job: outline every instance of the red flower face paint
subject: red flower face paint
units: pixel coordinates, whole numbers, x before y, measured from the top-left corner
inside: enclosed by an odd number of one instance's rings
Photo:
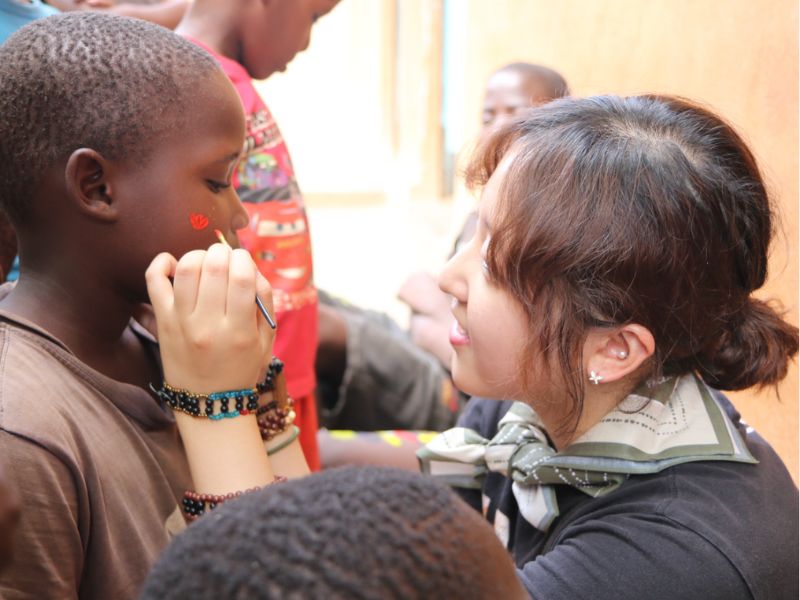
[[[208,217],[202,214],[198,213],[190,213],[189,219],[192,227],[196,230],[203,230],[209,225],[209,221]]]

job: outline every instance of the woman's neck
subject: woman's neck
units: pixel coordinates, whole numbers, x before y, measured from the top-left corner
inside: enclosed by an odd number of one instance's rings
[[[556,450],[562,451],[598,423],[633,391],[635,383],[627,379],[611,383],[607,383],[597,386],[586,384],[584,393],[580,416],[576,425],[573,416],[569,410],[573,405],[573,400],[565,395],[542,402],[537,400],[528,402],[534,408],[544,424],[547,432]]]

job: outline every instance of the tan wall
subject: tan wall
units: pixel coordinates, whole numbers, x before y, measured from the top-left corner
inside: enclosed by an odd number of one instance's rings
[[[497,66],[520,59],[550,65],[565,74],[575,94],[659,92],[686,96],[708,104],[734,124],[750,143],[769,181],[782,214],[784,235],[776,241],[771,259],[771,275],[762,295],[779,298],[789,310],[789,320],[798,323],[798,6],[793,0],[772,0],[768,3],[749,0],[490,0],[469,0],[465,87],[462,95],[466,103],[464,128],[470,133],[477,132],[482,88],[487,75]],[[738,406],[749,422],[774,445],[798,481],[798,373],[796,364],[780,388],[780,402],[773,391],[757,394],[749,391],[733,395]]]

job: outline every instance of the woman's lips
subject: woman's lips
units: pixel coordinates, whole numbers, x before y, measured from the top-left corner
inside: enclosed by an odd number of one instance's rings
[[[462,346],[470,344],[470,338],[466,331],[460,326],[458,322],[454,320],[450,330],[449,340],[452,346]]]

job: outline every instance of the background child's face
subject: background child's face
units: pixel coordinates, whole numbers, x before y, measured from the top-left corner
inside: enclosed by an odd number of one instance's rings
[[[216,241],[213,229],[219,229],[233,245],[237,245],[236,230],[247,226],[247,215],[232,185],[232,174],[244,146],[245,130],[243,109],[235,90],[221,71],[214,71],[200,88],[194,102],[189,106],[176,108],[191,113],[189,125],[181,131],[175,131],[140,164],[114,163],[109,179],[113,198],[117,203],[120,217],[110,234],[114,236],[113,247],[128,246],[117,258],[124,273],[130,273],[137,295],[144,290],[143,272],[158,252],[166,251],[178,257],[193,249],[204,248]]]
[[[547,93],[543,83],[536,81],[536,79],[512,69],[506,69],[494,73],[487,82],[482,114],[483,134],[490,130],[501,126],[508,121],[531,107],[544,103],[548,100]]]
[[[241,61],[253,79],[265,79],[275,72],[284,71],[293,58],[309,46],[312,26],[316,19],[330,12],[339,0],[274,0],[254,9],[259,11],[246,23],[242,38]]]
[[[508,156],[500,164],[485,186],[480,202],[478,227],[474,237],[447,264],[440,277],[440,288],[454,298],[453,311],[456,322],[451,330],[451,343],[454,349],[451,367],[453,378],[458,388],[469,394],[501,399],[521,399],[519,370],[528,328],[527,318],[521,305],[511,294],[493,283],[485,267],[485,256],[490,238],[500,186],[510,163]]]

